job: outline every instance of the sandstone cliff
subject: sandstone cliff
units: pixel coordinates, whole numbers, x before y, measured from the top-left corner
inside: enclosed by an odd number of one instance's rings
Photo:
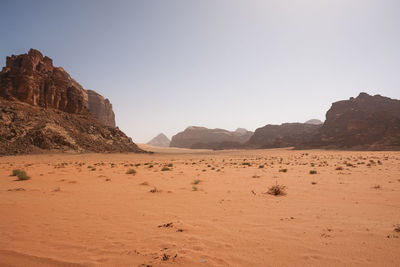
[[[104,97],[92,90],[87,90],[88,100],[87,105],[89,112],[93,114],[102,124],[112,127],[116,127],[115,121],[115,117],[114,113],[112,109],[112,105],[109,100],[104,98]]]
[[[0,73],[0,96],[12,101],[16,100],[36,106],[48,108],[54,108],[63,111],[76,114],[81,113],[88,109],[99,121],[105,125],[115,127],[115,122],[114,115],[110,102],[95,92],[90,90],[87,91],[78,83],[61,67],[54,67],[51,58],[42,55],[38,50],[30,49],[27,54],[15,55],[6,58],[6,65]]]
[[[316,134],[321,125],[318,125],[306,123],[286,123],[279,125],[267,125],[263,127],[256,129],[253,135],[247,143],[248,147],[255,148],[268,148],[289,147],[296,146],[304,143],[310,140],[313,135]]]
[[[109,101],[93,91],[86,91],[60,67],[54,67],[50,58],[44,57],[39,51],[31,49],[28,54],[7,57],[6,65],[0,73],[0,155],[32,153],[54,151],[105,152],[144,152],[127,136],[115,126],[114,117]]]
[[[222,129],[210,129],[203,127],[192,126],[187,128],[182,132],[179,133],[172,137],[170,145],[171,147],[213,149],[218,149],[235,148],[240,147],[243,143],[247,142],[253,133],[244,129],[239,128],[238,130],[234,131],[230,131]]]
[[[360,93],[358,97],[333,103],[331,107],[326,114],[326,118],[325,122],[319,131],[305,147],[318,147],[348,149],[372,149],[377,150],[396,149],[400,149],[400,100],[392,99],[378,95],[372,96],[365,93]]]

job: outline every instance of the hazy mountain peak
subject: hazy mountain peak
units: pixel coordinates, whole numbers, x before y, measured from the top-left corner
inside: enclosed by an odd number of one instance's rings
[[[170,140],[165,134],[161,133],[159,134],[148,142],[147,144],[154,146],[168,147],[170,144]]]
[[[308,124],[319,125],[324,123],[320,120],[318,119],[311,119],[307,121],[306,120],[305,124]]]

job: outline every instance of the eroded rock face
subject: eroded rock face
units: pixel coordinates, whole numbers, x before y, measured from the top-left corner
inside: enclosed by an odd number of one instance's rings
[[[44,108],[17,101],[10,101],[0,97],[0,155],[27,154],[54,151],[100,152],[144,152],[128,137],[121,131],[117,128],[105,126],[92,116],[88,111],[76,114],[66,112],[55,109]]]
[[[171,140],[170,147],[190,148],[215,149],[221,149],[238,147],[242,144],[248,141],[253,133],[244,129],[240,129],[236,131],[230,131],[222,129],[209,129],[204,127],[190,126],[183,131],[173,136]]]
[[[306,123],[286,123],[279,125],[267,125],[263,127],[256,129],[253,135],[248,142],[248,146],[254,148],[268,148],[289,147],[296,146],[305,142],[309,141],[314,134],[316,134],[321,125],[318,125]]]
[[[319,132],[312,140],[311,145],[313,147],[367,149],[400,149],[400,100],[392,99],[378,95],[372,96],[365,93],[360,93],[358,97],[333,103],[331,107],[326,114],[326,120]]]
[[[112,109],[112,105],[109,100],[104,98],[104,97],[92,90],[87,90],[88,99],[88,103],[87,106],[89,110],[90,114],[91,113],[103,124],[111,127],[115,127],[115,115]]]
[[[51,151],[110,152],[144,152],[128,137],[115,126],[114,115],[110,102],[93,91],[86,91],[60,67],[54,67],[50,58],[44,57],[39,51],[32,49],[26,54],[15,56],[7,57],[6,65],[0,73],[0,155],[33,153]]]
[[[6,58],[6,65],[0,73],[0,96],[12,101],[16,100],[27,103],[31,105],[47,108],[54,108],[63,111],[76,114],[82,113],[87,109],[104,125],[115,127],[115,120],[111,103],[95,92],[91,90],[87,91],[78,83],[61,67],[54,67],[52,61],[49,57],[44,56],[37,50],[31,48],[27,54],[15,55]]]
[[[43,107],[48,107],[57,109],[71,113],[80,113],[86,108],[85,99],[85,92],[83,88],[68,75],[68,73],[61,68],[54,67],[50,58],[44,56],[37,50],[31,49],[27,54],[15,55],[6,58],[6,65],[2,70],[0,74],[0,96],[10,100],[18,100],[33,105]]]

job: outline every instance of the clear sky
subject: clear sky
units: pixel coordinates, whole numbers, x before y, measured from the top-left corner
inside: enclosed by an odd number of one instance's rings
[[[0,65],[4,67],[6,55],[26,53],[32,46],[51,58],[56,66],[61,66],[86,89],[93,89],[109,99],[113,104],[117,125],[136,142],[145,142],[162,131],[169,137],[191,125],[232,130],[242,127],[252,130],[270,123],[301,122],[314,118],[323,119],[332,102],[355,96],[361,91],[400,99],[400,1],[396,0],[241,0],[205,0],[111,1],[67,0],[36,1],[0,0]]]

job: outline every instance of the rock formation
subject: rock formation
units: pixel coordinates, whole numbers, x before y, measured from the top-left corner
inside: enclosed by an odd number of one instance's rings
[[[93,114],[100,122],[101,123],[107,126],[114,127],[116,126],[115,121],[115,117],[114,113],[112,109],[112,105],[109,100],[104,98],[104,97],[92,90],[87,90],[88,100],[87,105],[89,112]]]
[[[37,50],[31,48],[27,54],[15,55],[6,58],[6,65],[0,73],[0,96],[12,101],[16,100],[36,106],[47,108],[53,108],[73,114],[81,113],[88,109],[99,121],[105,125],[115,127],[115,122],[114,115],[110,102],[95,92],[90,90],[87,91],[78,83],[61,67],[54,67],[51,58],[44,56]]]
[[[304,143],[310,140],[313,135],[316,134],[321,125],[310,124],[304,123],[286,123],[279,125],[267,125],[263,127],[256,129],[253,135],[247,143],[248,147],[255,148],[268,148],[289,147],[296,146]]]
[[[170,145],[171,147],[192,148],[222,149],[231,148],[236,148],[240,147],[243,143],[247,142],[253,133],[244,129],[239,129],[235,131],[230,131],[222,129],[209,129],[204,127],[190,126],[183,131],[179,133],[172,137]]]
[[[147,144],[149,145],[163,147],[169,147],[170,145],[170,140],[167,136],[162,133],[161,133],[155,137],[148,142]]]
[[[70,150],[82,152],[86,151],[97,152],[145,152],[136,146],[129,137],[115,127],[114,118],[110,102],[93,91],[86,91],[60,67],[54,67],[50,58],[44,57],[39,51],[31,49],[28,54],[7,57],[6,65],[0,73],[0,154],[11,154],[34,153],[44,151],[63,151]]]
[[[396,100],[378,95],[372,96],[365,93],[360,93],[358,97],[333,103],[331,107],[326,114],[326,118],[325,122],[319,131],[305,147],[318,147],[348,149],[371,149],[373,150],[400,149],[400,100]]]

